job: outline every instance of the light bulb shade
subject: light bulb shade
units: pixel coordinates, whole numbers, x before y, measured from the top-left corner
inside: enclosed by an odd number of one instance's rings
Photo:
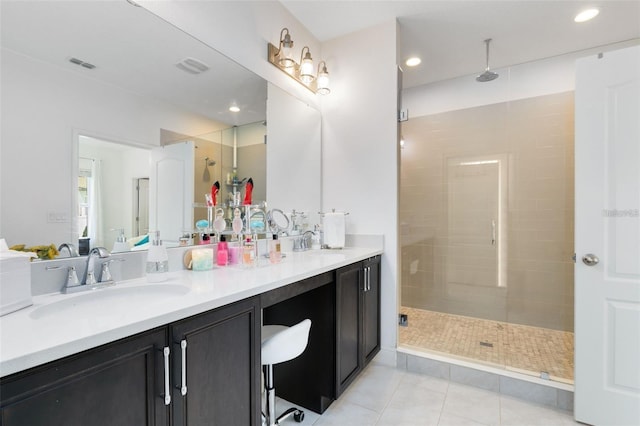
[[[314,69],[313,60],[310,54],[310,49],[306,46],[302,48],[301,57],[299,72],[299,77],[302,82],[307,85],[311,83],[315,78],[314,74]],[[304,53],[306,49],[306,54]]]
[[[325,95],[330,93],[329,84],[329,74],[327,71],[325,62],[320,62],[324,65],[318,74],[316,83],[317,93]],[[320,70],[320,63],[319,68]]]
[[[287,28],[284,28],[281,32],[281,38],[278,53],[278,61],[281,66],[288,68],[295,66],[295,60],[292,54],[293,41],[291,37]]]

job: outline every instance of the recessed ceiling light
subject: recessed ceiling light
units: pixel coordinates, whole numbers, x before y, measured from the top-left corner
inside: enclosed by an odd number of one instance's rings
[[[230,108],[229,106],[229,111],[234,112],[239,112],[240,110],[240,108],[236,106],[231,106]]]
[[[578,23],[585,22],[590,20],[597,16],[599,14],[599,10],[595,8],[591,8],[593,9],[588,9],[581,12],[575,16],[574,21]]]
[[[405,61],[407,62],[405,62],[407,66],[412,67],[419,65],[421,63],[421,59],[418,57],[410,57],[410,58]]]

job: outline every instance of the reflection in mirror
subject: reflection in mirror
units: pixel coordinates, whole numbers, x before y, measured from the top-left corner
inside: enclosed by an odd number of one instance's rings
[[[269,83],[267,104],[268,138],[267,165],[269,172],[267,176],[267,197],[271,207],[280,208],[289,215],[294,211],[305,213],[293,215],[291,226],[303,227],[295,232],[303,231],[320,222],[318,214],[321,208],[321,116],[319,111]]]
[[[218,182],[221,186],[216,205],[222,206],[226,229],[230,230],[233,213],[234,191],[241,195],[247,177],[251,177],[255,185],[253,195],[257,203],[265,200],[266,163],[265,122],[261,121],[197,136],[186,137],[182,140],[174,140],[163,148],[154,148],[162,153],[162,158],[166,160],[168,147],[182,151],[185,147],[184,142],[190,142],[194,148],[188,147],[186,155],[193,156],[193,177],[183,178],[189,182],[193,181],[194,199],[186,204],[193,207],[193,212],[184,213],[180,207],[176,208],[176,197],[182,197],[184,192],[178,187],[176,193],[166,197],[167,203],[156,213],[150,206],[150,178],[167,179],[176,183],[182,176],[158,176],[151,173],[152,158],[157,158],[148,147],[138,147],[79,134],[78,163],[78,214],[75,229],[81,239],[88,239],[89,246],[103,246],[113,251],[124,251],[146,249],[148,245],[147,235],[150,230],[150,212],[155,227],[162,229],[161,235],[166,245],[178,245],[181,235],[196,233],[195,222],[208,218],[204,194],[210,194],[211,186]],[[234,184],[232,176],[239,176],[238,183]],[[162,191],[168,195],[168,183]],[[176,156],[172,154],[172,160],[176,161]],[[163,201],[155,201],[156,206]]]
[[[113,251],[114,245],[120,235],[124,236],[131,247],[135,247],[141,236],[145,236],[149,231],[149,178],[150,174],[149,149],[135,147],[102,140],[80,134],[78,153],[78,207],[76,231],[81,238],[89,238],[90,246],[103,246]]]
[[[1,15],[2,71],[2,163],[0,232],[9,244],[33,245],[71,242],[76,243],[89,223],[89,216],[79,216],[78,200],[88,207],[89,187],[81,193],[78,187],[81,174],[91,173],[88,164],[78,162],[80,157],[90,158],[79,141],[79,135],[150,149],[177,141],[165,138],[167,129],[181,135],[203,135],[217,132],[230,133],[233,125],[242,130],[247,123],[263,123],[266,117],[266,82],[207,46],[145,10],[125,2],[3,2]],[[159,223],[152,213],[148,224],[133,228],[133,175],[122,176],[118,168],[115,175],[103,176],[102,186],[126,181],[122,187],[109,190],[109,194],[123,194],[122,200],[107,200],[101,208],[115,218],[95,230],[95,244],[101,237],[103,246],[111,249],[118,232],[110,230],[121,228],[128,239]],[[189,185],[198,198],[195,179],[205,177],[204,158],[208,156],[217,163],[208,167],[211,180],[223,182],[233,163],[233,153],[226,148],[216,157],[196,152],[192,160],[194,171]],[[186,72],[178,65],[186,58],[195,58],[210,69],[200,74]],[[162,198],[165,190],[159,185],[155,191],[150,170],[149,211],[158,210],[154,203]],[[259,172],[241,170],[244,156],[240,150],[236,165],[241,176],[265,173],[264,163]],[[265,199],[265,178],[254,178],[256,186],[255,198]],[[192,197],[186,201],[193,217],[193,202],[202,200]],[[228,107],[233,103],[241,108],[240,113],[230,113]],[[192,218],[176,225],[194,227]],[[160,229],[162,238],[179,239]],[[119,206],[126,206],[126,211],[115,212]],[[13,184],[20,175],[20,185]],[[81,59],[81,65],[70,58]]]

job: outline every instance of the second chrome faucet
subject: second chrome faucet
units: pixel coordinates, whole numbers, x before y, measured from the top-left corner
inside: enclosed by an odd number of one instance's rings
[[[111,255],[105,247],[95,247],[88,253],[85,270],[82,281],[78,280],[74,266],[69,267],[69,271],[67,281],[63,289],[63,293],[72,293],[80,291],[96,289],[111,286],[115,284],[111,276],[109,268],[109,261],[103,263],[101,276],[99,283],[96,277],[95,268],[95,263],[97,258],[105,259]]]

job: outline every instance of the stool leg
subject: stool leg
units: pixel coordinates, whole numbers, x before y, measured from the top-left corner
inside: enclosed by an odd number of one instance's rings
[[[267,426],[276,426],[275,397],[275,391],[273,377],[273,365],[265,365],[264,368],[265,383],[266,397],[266,407],[265,409],[267,421]]]

